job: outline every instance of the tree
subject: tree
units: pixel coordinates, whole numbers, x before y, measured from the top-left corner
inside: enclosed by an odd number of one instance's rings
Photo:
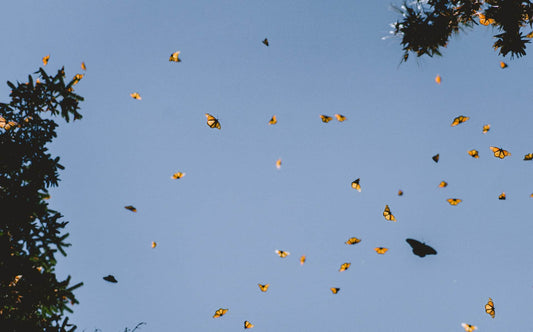
[[[63,67],[53,78],[41,68],[36,73],[39,77],[34,84],[31,74],[27,83],[7,83],[11,90],[11,103],[0,103],[0,331],[19,331],[23,332],[40,331],[73,331],[76,327],[68,323],[68,317],[64,317],[65,311],[72,312],[69,306],[78,303],[73,293],[82,283],[71,285],[70,276],[63,280],[58,280],[55,271],[56,260],[55,256],[58,251],[65,256],[65,248],[69,246],[65,241],[69,234],[62,232],[68,222],[62,221],[62,214],[47,207],[48,188],[59,184],[58,170],[64,168],[59,162],[59,157],[51,157],[46,146],[56,135],[55,129],[59,125],[51,119],[59,114],[67,121],[81,119],[78,103],[84,99],[74,93],[73,87],[81,79],[82,75],[77,75],[66,85],[64,80],[65,74]]]
[[[419,57],[423,55],[441,55],[440,47],[446,47],[452,34],[458,33],[466,28],[472,28],[476,25],[491,26],[499,32],[493,36],[497,39],[492,46],[503,56],[520,57],[526,54],[526,45],[533,36],[533,32],[524,32],[527,24],[530,30],[533,24],[533,4],[529,1],[513,0],[415,0],[412,2],[403,4],[398,10],[402,15],[402,20],[394,23],[394,34],[402,37],[401,44],[404,50],[403,61],[407,61],[410,53],[414,53]]]

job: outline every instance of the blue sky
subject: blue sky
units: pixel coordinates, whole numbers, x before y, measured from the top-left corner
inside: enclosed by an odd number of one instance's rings
[[[381,39],[389,34],[389,24],[398,18],[387,1],[221,1],[112,1],[27,1],[5,4],[0,23],[6,51],[1,54],[3,80],[22,81],[42,65],[41,57],[51,54],[46,70],[52,74],[63,65],[69,77],[81,72],[82,60],[88,68],[76,91],[86,99],[81,105],[82,120],[60,126],[58,137],[50,148],[66,166],[59,186],[51,191],[50,207],[64,213],[72,246],[58,264],[57,272],[85,285],[75,292],[80,302],[71,318],[81,331],[120,331],[146,321],[141,331],[236,331],[248,320],[259,331],[462,331],[461,322],[475,324],[482,331],[525,330],[532,325],[531,213],[533,186],[533,162],[522,161],[524,154],[533,152],[530,71],[528,57],[506,61],[510,67],[502,70],[492,46],[492,28],[480,27],[452,39],[442,58],[413,59],[400,65],[402,53],[398,38]],[[437,256],[414,257],[405,238],[421,240],[438,250]],[[513,154],[502,161],[493,157],[489,146],[503,147]],[[319,115],[345,114],[346,122],[321,123]],[[205,112],[220,119],[221,131],[206,126]],[[495,302],[496,318],[492,319],[482,308],[490,296]],[[386,222],[381,214],[387,203],[398,222]],[[471,119],[453,128],[449,125],[458,114]],[[169,55],[180,49],[181,64],[168,62]],[[230,309],[223,318],[211,318],[218,308]],[[363,241],[351,247],[343,243],[354,235]],[[361,193],[349,187],[354,179],[361,178]],[[390,249],[385,255],[377,255],[372,248],[382,246]],[[451,207],[445,199],[459,197],[463,203]],[[116,276],[118,285],[101,280],[107,274]],[[292,254],[281,260],[274,250],[287,250]],[[260,292],[257,283],[271,283],[267,293]],[[468,156],[467,150],[479,149],[479,160]],[[187,173],[181,180],[170,179],[177,170]],[[352,262],[349,271],[337,271],[343,262]],[[3,85],[0,92],[6,101],[10,89]],[[266,124],[274,113],[279,123],[273,126]],[[131,92],[141,93],[142,101],[131,99]],[[482,125],[489,123],[492,130],[482,135]],[[137,208],[137,214],[123,209],[130,204]],[[443,77],[440,86],[433,81],[437,73]],[[508,200],[498,201],[499,193],[506,192]],[[445,189],[437,186],[443,179],[450,184]],[[300,255],[307,255],[307,263],[299,265]],[[281,157],[283,165],[278,171],[274,163]],[[439,152],[439,164],[430,158]],[[341,288],[334,296],[329,287]],[[269,48],[260,42],[268,37]]]

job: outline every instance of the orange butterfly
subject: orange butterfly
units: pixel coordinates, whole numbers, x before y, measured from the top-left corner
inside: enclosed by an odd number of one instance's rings
[[[446,200],[448,201],[447,202],[451,205],[457,205],[461,202],[463,201],[460,199],[454,198],[450,198]]]
[[[273,115],[268,124],[271,125],[273,125],[277,123],[277,120],[276,115]]]
[[[478,328],[476,326],[464,323],[461,324],[461,325],[465,330],[465,332],[472,332]]]
[[[387,248],[381,247],[377,247],[373,249],[379,254],[385,254],[389,249]]]
[[[322,121],[322,122],[327,123],[333,119],[329,116],[325,115],[320,115],[320,117]]]
[[[490,129],[490,124],[486,124],[488,125],[484,125],[483,128],[483,134],[487,133]]]
[[[229,309],[219,308],[221,309],[216,310],[214,316],[213,314],[213,318],[216,318],[221,317],[227,313]]]
[[[333,294],[337,294],[340,289],[341,288],[332,288],[334,287],[330,288],[330,290],[331,290]]]
[[[441,76],[439,75],[438,74],[435,78],[435,82],[438,84],[441,84]]]
[[[125,205],[125,209],[129,210],[133,212],[137,212],[136,208],[134,206],[130,205],[126,206]]]
[[[357,191],[361,192],[361,187],[359,181],[360,183],[360,178],[358,178],[352,182],[351,185],[352,188],[357,190]]]
[[[269,284],[267,284],[263,285],[258,283],[258,285],[259,287],[262,292],[266,292],[268,290]]]
[[[346,120],[346,117],[340,114],[334,114],[335,118],[336,116],[337,121],[342,122]]]
[[[246,329],[253,328],[254,326],[253,324],[248,321],[245,321],[244,324],[244,329]]]
[[[494,305],[493,300],[489,297],[488,303],[485,306],[485,310],[487,314],[491,315],[492,318],[496,317],[495,316],[495,309]]]
[[[348,239],[345,243],[345,244],[349,245],[353,245],[358,243],[362,240],[355,237],[352,237]]]
[[[392,221],[396,222],[396,219],[393,214],[392,214],[388,205],[387,204],[384,210],[383,215],[387,221]]]
[[[304,255],[303,254],[300,258],[300,264],[303,265],[306,261],[306,256]]]
[[[177,52],[172,53],[169,58],[169,61],[172,62],[181,62],[181,58],[180,60],[179,57],[180,51],[175,51]]]
[[[48,55],[44,57],[43,56],[42,61],[44,66],[46,66],[50,58],[50,55]]]
[[[280,250],[276,250],[275,252],[282,258],[284,258],[288,256],[289,254],[290,256],[290,253],[286,251]]]
[[[141,100],[142,99],[139,93],[135,92],[133,93],[132,93],[129,95],[133,98],[137,100]]]
[[[493,152],[495,157],[502,159],[506,157],[511,155],[511,153],[506,150],[505,150],[501,148],[491,146],[490,148],[492,152]]]
[[[474,158],[478,159],[479,158],[478,151],[474,149],[469,151],[468,150],[468,154]]]
[[[452,127],[464,122],[470,119],[469,117],[461,115],[455,118],[454,119],[451,125]]]
[[[499,197],[499,200],[506,200],[506,196],[505,192],[503,192],[499,195],[498,199]]]
[[[443,181],[441,181],[439,185],[439,187],[443,188],[447,186],[448,185],[447,182]]]
[[[345,262],[347,263],[343,263],[340,268],[339,271],[341,272],[347,270],[351,265],[351,263]]]

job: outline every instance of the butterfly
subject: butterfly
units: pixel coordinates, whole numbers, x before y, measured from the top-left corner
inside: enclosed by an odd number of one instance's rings
[[[211,115],[207,113],[205,115],[207,119],[207,124],[210,128],[214,128],[221,129],[221,126],[218,119],[217,119]]]
[[[355,237],[352,237],[348,239],[345,243],[345,244],[349,245],[353,245],[358,243],[362,240]]]
[[[180,179],[184,176],[185,176],[186,173],[182,172],[176,172],[178,173],[174,173],[171,178],[174,179]]]
[[[273,115],[268,124],[271,125],[273,125],[277,123],[277,120],[276,115]]]
[[[329,116],[325,115],[320,115],[320,117],[322,121],[322,122],[327,123],[333,119]]]
[[[331,290],[333,294],[337,294],[340,289],[341,288],[332,288],[334,287],[330,288],[330,290]]]
[[[441,82],[441,76],[439,75],[438,74],[435,78],[435,82],[438,84],[442,83]]]
[[[440,188],[443,188],[447,186],[448,185],[447,182],[443,181],[441,181],[439,185]]]
[[[337,121],[342,122],[346,120],[346,117],[340,114],[334,114],[335,118],[336,116]]]
[[[501,148],[491,146],[490,148],[492,152],[493,152],[495,157],[502,159],[506,157],[511,155],[511,153]]]
[[[81,65],[81,69],[85,71],[86,70],[86,66],[84,62],[82,62]]]
[[[457,205],[461,202],[463,201],[460,199],[454,198],[450,198],[446,200],[448,201],[447,202],[451,205]]]
[[[253,324],[248,321],[245,321],[244,324],[244,329],[246,329],[253,328],[254,326]]]
[[[494,19],[488,19],[482,14],[480,13],[478,14],[479,18],[479,23],[485,26],[496,23]]]
[[[4,118],[0,116],[0,128],[2,128],[6,130],[10,130],[13,126],[14,127],[18,125],[18,123],[14,121],[8,121]]]
[[[169,61],[174,62],[181,62],[181,58],[180,60],[179,57],[180,51],[175,51],[177,52],[172,53],[169,58]]]
[[[403,196],[403,191],[401,190],[398,191],[398,196]]]
[[[485,305],[485,309],[486,313],[490,315],[493,319],[495,316],[495,309],[494,305],[493,300],[489,297],[488,303]]]
[[[487,133],[490,129],[490,124],[487,124],[483,126],[482,134],[483,132],[483,134]]]
[[[118,282],[114,276],[113,275],[110,275],[103,277],[104,280],[112,283],[118,283]]]
[[[464,323],[461,324],[461,325],[465,330],[467,332],[472,332],[478,328],[476,326]]]
[[[501,69],[507,68],[508,66],[505,62],[501,61],[500,64]]]
[[[42,61],[44,66],[46,66],[49,60],[50,56],[51,55],[48,55],[44,57],[43,56]]]
[[[9,283],[8,287],[15,287],[16,285],[22,277],[22,275],[16,275],[13,280]]]
[[[264,45],[269,46],[269,42],[267,38],[265,38],[262,42]]]
[[[290,256],[290,253],[286,251],[280,250],[276,250],[275,252],[282,258],[284,258],[288,256],[289,254]]]
[[[340,268],[339,271],[341,272],[347,270],[351,265],[351,263],[345,262],[347,263],[343,263]]]
[[[358,190],[356,191],[361,192],[361,187],[359,183],[360,182],[360,178],[358,178],[352,182],[351,185],[352,188]]]
[[[300,258],[300,264],[302,265],[304,264],[306,260],[306,256],[304,255],[303,254]]]
[[[263,285],[258,283],[258,285],[259,287],[262,292],[266,292],[268,290],[269,286],[269,284],[267,284]]]
[[[474,149],[469,151],[468,150],[468,154],[474,158],[478,159],[479,158],[478,151]]]
[[[438,163],[439,159],[439,154],[437,154],[432,157],[432,158],[435,163]]]
[[[389,249],[387,248],[381,247],[377,247],[373,249],[379,254],[385,254]]]
[[[433,248],[427,245],[426,244],[413,239],[408,238],[406,241],[412,248],[413,253],[416,255],[420,257],[424,257],[426,255],[436,255],[437,253]]]
[[[506,196],[505,192],[503,192],[499,195],[498,199],[499,197],[499,200],[506,200]]]
[[[528,161],[533,159],[533,153],[530,153],[525,155],[523,160],[526,161]]]
[[[214,316],[213,314],[213,318],[216,318],[221,317],[227,313],[229,309],[219,308],[221,309],[216,310]]]
[[[466,121],[469,120],[469,117],[461,115],[455,118],[454,119],[451,125],[452,127],[457,126],[457,125]]]
[[[79,81],[85,76],[82,74],[76,74],[73,79],[73,84],[71,85],[75,85],[79,83]]]
[[[142,99],[139,93],[135,92],[133,93],[130,94],[130,95],[133,99],[140,100]]]
[[[279,170],[281,167],[282,162],[281,159],[278,159],[276,162],[276,168]]]
[[[157,243],[153,241],[152,240],[151,248],[155,248],[157,245]]]
[[[137,212],[136,208],[134,206],[130,205],[126,206],[125,205],[125,209],[129,210],[133,212]]]
[[[387,221],[396,221],[396,218],[392,214],[388,205],[386,205],[384,210],[383,215]]]

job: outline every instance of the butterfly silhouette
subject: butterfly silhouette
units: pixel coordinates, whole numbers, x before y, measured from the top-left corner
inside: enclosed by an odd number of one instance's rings
[[[424,243],[417,241],[418,240],[408,238],[406,241],[412,248],[413,253],[419,257],[423,257],[427,255],[436,255],[437,253],[433,248],[429,246]]]
[[[438,163],[439,161],[439,154],[437,154],[432,157],[432,158],[435,163]]]
[[[113,275],[109,275],[102,278],[105,279],[103,280],[113,283],[118,283],[118,282]]]

